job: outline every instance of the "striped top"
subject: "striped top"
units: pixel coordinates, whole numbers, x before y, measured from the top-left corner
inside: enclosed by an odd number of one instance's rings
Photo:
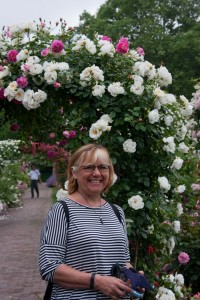
[[[124,212],[118,205],[122,221],[122,225],[119,221],[112,208],[107,202],[100,207],[93,208],[85,206],[67,198],[65,200],[68,206],[69,212],[69,225],[67,222],[63,206],[59,202],[53,205],[48,214],[41,232],[41,240],[39,261],[40,271],[42,278],[48,281],[53,281],[55,269],[61,264],[66,264],[74,268],[84,272],[97,273],[101,275],[110,275],[110,271],[113,264],[118,263],[123,265],[130,260],[126,230]],[[83,299],[87,300],[92,299],[111,299],[102,294],[100,291],[75,289],[65,289],[55,284],[53,285],[52,300],[64,299],[77,300]],[[122,299],[131,299],[129,297]]]

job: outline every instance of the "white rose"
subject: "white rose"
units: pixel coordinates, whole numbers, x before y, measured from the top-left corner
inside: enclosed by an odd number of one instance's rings
[[[172,223],[174,231],[177,233],[180,231],[180,221],[175,221]]]
[[[175,280],[178,285],[184,285],[184,278],[182,274],[175,274]]]
[[[174,119],[173,118],[171,115],[167,115],[164,117],[164,121],[166,126],[170,126]]]
[[[102,97],[102,96],[105,92],[105,86],[103,85],[95,85],[93,88],[92,94],[94,95],[92,96],[98,97]]]
[[[175,246],[175,242],[174,237],[173,237],[169,238],[169,239],[167,243],[168,249],[169,249],[169,253],[172,254],[172,252]]]
[[[125,91],[123,87],[122,87],[120,82],[114,82],[114,83],[109,85],[108,88],[109,93],[114,97],[115,97],[120,94],[125,94]]]
[[[130,153],[134,153],[136,150],[136,141],[135,143],[132,139],[128,139],[123,143],[123,147],[124,151]]]
[[[101,136],[102,132],[102,130],[100,130],[99,126],[95,123],[93,124],[92,125],[89,131],[89,135],[92,139],[96,140],[97,139]]]
[[[181,153],[188,153],[189,149],[190,148],[186,146],[184,142],[183,142],[179,144],[178,149]]]
[[[141,209],[145,206],[144,205],[143,198],[139,195],[135,195],[137,196],[132,196],[129,200],[128,198],[128,203],[130,207],[136,210]]]
[[[186,186],[184,185],[180,185],[176,188],[176,192],[180,194],[184,192],[186,190]]]
[[[68,191],[67,191],[63,189],[59,189],[56,194],[56,197],[58,201],[64,198],[68,197]]]
[[[157,109],[153,109],[155,110],[150,111],[148,115],[149,122],[152,124],[154,124],[154,123],[159,121],[160,115],[159,117],[159,113]]]
[[[183,164],[183,160],[181,158],[177,157],[173,162],[171,166],[172,169],[180,170]]]
[[[178,203],[177,206],[177,216],[179,217],[183,212],[183,208],[182,203]]]
[[[164,193],[169,191],[171,187],[171,185],[169,183],[167,178],[165,177],[158,177],[158,181],[160,185],[160,187],[163,191]]]

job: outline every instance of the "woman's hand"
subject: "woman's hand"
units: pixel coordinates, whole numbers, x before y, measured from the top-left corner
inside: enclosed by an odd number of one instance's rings
[[[95,277],[94,287],[96,290],[100,290],[103,294],[109,297],[114,300],[119,299],[117,298],[122,298],[127,294],[131,293],[132,289],[129,285],[129,282],[125,282],[122,280],[112,276],[102,276],[97,274]]]

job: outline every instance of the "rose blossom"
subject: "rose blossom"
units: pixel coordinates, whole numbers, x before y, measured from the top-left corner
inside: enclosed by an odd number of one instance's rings
[[[48,48],[46,48],[42,50],[41,53],[41,54],[43,57],[47,56],[50,51],[50,49]]]
[[[188,263],[190,259],[189,255],[185,252],[181,252],[178,256],[178,260],[180,264],[187,264]]]
[[[70,134],[69,131],[66,130],[64,131],[63,132],[64,137],[69,138],[70,138]]]
[[[58,40],[54,40],[51,44],[51,48],[54,53],[59,53],[64,49],[64,45],[62,41]]]
[[[140,47],[137,47],[136,50],[138,54],[144,56],[145,54],[144,49]]]
[[[21,88],[25,88],[28,84],[28,82],[26,78],[22,76],[18,78],[16,79],[18,80],[16,80],[19,87]]]
[[[5,99],[6,97],[4,95],[4,91],[5,89],[4,88],[0,88],[0,99]]]
[[[127,139],[123,144],[123,148],[125,152],[132,153],[134,153],[136,150],[136,144],[137,146],[136,142],[135,142],[131,139]]]
[[[16,55],[17,57],[18,51],[13,49],[13,50],[8,51],[7,56],[7,57],[10,63],[11,62],[16,62],[17,60]]]
[[[176,158],[173,162],[171,166],[171,168],[178,170],[181,169],[182,165],[183,165],[183,161],[180,157],[176,157]]]
[[[164,193],[166,193],[170,190],[171,186],[169,183],[167,178],[163,176],[164,177],[158,177],[158,181],[161,189],[162,189]]]
[[[128,203],[130,207],[136,210],[141,209],[145,206],[144,205],[143,198],[139,195],[134,195],[136,196],[132,196],[129,200],[128,198]]]
[[[199,292],[192,297],[195,299],[200,299],[200,292]]]
[[[70,130],[69,137],[71,139],[73,139],[76,135],[76,131],[72,130],[71,132]]]
[[[56,88],[60,88],[61,86],[61,84],[57,82],[54,82],[54,87]]]
[[[55,137],[55,133],[50,133],[49,136],[50,139],[53,139]]]
[[[19,130],[20,128],[20,127],[17,123],[13,123],[12,125],[11,123],[10,130],[13,131],[14,131],[14,132]]]
[[[127,38],[122,37],[119,41],[116,46],[116,51],[119,53],[123,53],[123,54],[127,53],[129,49],[129,45],[128,40]]]
[[[102,38],[100,39],[105,40],[111,42],[112,40],[110,37],[106,36],[102,36]]]

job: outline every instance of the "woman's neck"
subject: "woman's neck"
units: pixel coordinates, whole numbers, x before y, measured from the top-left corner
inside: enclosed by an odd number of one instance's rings
[[[101,206],[101,195],[93,195],[85,193],[81,191],[77,190],[76,192],[77,194],[78,200],[83,201],[83,203],[89,205],[91,207],[96,207]]]

